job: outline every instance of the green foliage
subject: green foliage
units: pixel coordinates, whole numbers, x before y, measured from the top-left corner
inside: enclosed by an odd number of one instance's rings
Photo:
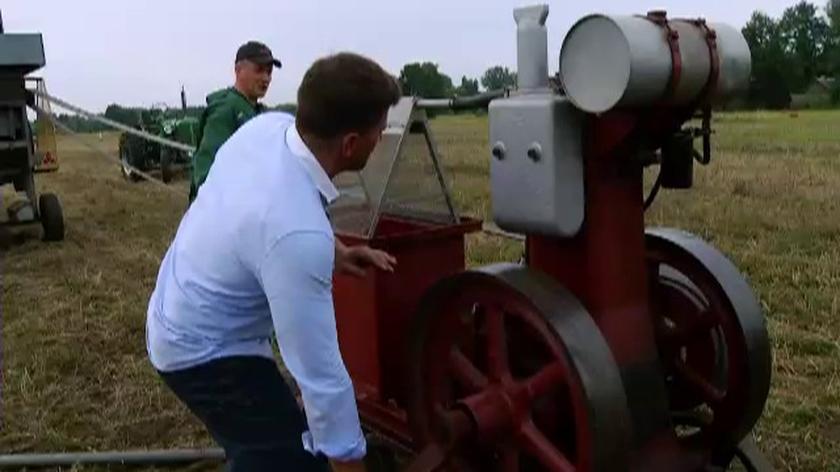
[[[753,78],[750,93],[750,104],[755,107],[768,107],[772,108],[787,107],[791,102],[787,94],[794,94],[798,97],[792,102],[796,106],[803,103],[808,106],[818,103],[822,104],[827,100],[836,106],[840,102],[840,0],[827,0],[823,9],[802,0],[786,9],[778,21],[761,12],[755,12],[742,31],[753,53]],[[812,86],[819,81],[823,84],[821,91],[815,93]]]
[[[481,78],[482,85],[489,91],[515,87],[517,82],[517,77],[515,72],[511,71],[506,67],[499,66],[495,66],[488,69]]]
[[[802,1],[787,9],[778,21],[757,10],[742,30],[752,52],[753,74],[749,101],[752,107],[785,108],[791,105],[791,94],[803,94],[819,77],[836,75],[840,67],[840,57],[837,52],[840,35],[840,22],[835,21],[840,14],[840,10],[831,5],[840,5],[840,0],[830,0],[826,10],[827,18],[812,4]]]
[[[111,131],[112,128],[97,121],[80,115],[70,114],[59,114],[55,116],[59,122],[76,132],[85,133]]]
[[[479,93],[479,84],[477,79],[470,79],[463,75],[459,86],[455,90],[455,95],[463,97],[468,96],[475,95]]]
[[[128,126],[136,126],[140,124],[141,120],[141,109],[135,108],[128,108],[115,104],[111,104],[105,110],[104,117]]]
[[[840,26],[840,0],[828,0],[827,4],[825,8],[826,12],[826,15],[828,18],[831,29],[836,31]]]
[[[272,109],[274,110],[284,112],[294,115],[296,115],[297,109],[297,105],[294,103],[282,103],[284,104],[279,104]]]
[[[778,23],[763,12],[756,11],[742,30],[742,32],[750,47],[754,63],[759,64],[771,62],[781,65],[786,59],[782,36]]]
[[[785,79],[779,67],[771,63],[762,66],[762,69],[754,71],[754,76],[749,93],[749,102],[752,107],[756,108],[779,109],[785,109],[790,107],[792,100],[792,95]]]
[[[438,70],[438,65],[430,62],[424,62],[422,63],[413,63],[405,65],[400,73],[399,80],[405,95],[417,96],[427,98],[445,98],[452,95],[453,90],[452,79]]]
[[[818,76],[823,74],[827,71],[826,52],[829,45],[830,31],[829,25],[819,13],[817,7],[802,0],[794,6],[786,9],[778,25],[784,50],[792,66],[785,69],[789,72],[788,79],[788,84],[793,92],[800,93],[809,87]]]

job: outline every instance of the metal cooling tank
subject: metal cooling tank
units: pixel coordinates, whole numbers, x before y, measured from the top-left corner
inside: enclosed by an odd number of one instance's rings
[[[706,28],[692,20],[666,20],[663,13],[660,17],[628,16],[609,16],[597,14],[585,17],[573,26],[563,43],[560,58],[560,72],[562,83],[569,98],[581,110],[592,113],[601,113],[616,107],[633,107],[650,106],[666,99],[673,105],[687,105],[703,94],[712,75],[712,58]],[[720,23],[709,23],[708,28],[714,32],[719,69],[712,100],[723,100],[746,89],[749,83],[751,60],[749,47],[740,32],[728,25]],[[678,57],[681,64],[673,90],[669,90],[674,64],[672,46],[669,41],[669,29],[673,32]]]

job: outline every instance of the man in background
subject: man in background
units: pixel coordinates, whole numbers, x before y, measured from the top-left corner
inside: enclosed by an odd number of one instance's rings
[[[199,126],[198,145],[192,160],[192,174],[189,199],[190,204],[194,201],[198,191],[205,181],[218,149],[244,123],[266,109],[259,101],[267,93],[272,77],[273,68],[282,66],[281,62],[273,57],[271,50],[264,44],[250,40],[238,49],[235,60],[235,85],[214,92],[206,97],[207,106],[201,116]]]

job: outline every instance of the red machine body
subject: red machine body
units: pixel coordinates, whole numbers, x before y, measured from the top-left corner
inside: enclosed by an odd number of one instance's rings
[[[481,229],[481,222],[455,215],[424,115],[412,111],[421,102],[401,103],[389,121],[388,151],[375,153],[373,168],[388,169],[385,184],[361,176],[363,203],[348,204],[345,221],[356,222],[355,212],[375,216],[361,231],[336,230],[347,245],[366,244],[393,254],[399,263],[395,273],[370,272],[365,278],[337,275],[333,283],[341,351],[354,383],[364,425],[415,457],[410,472],[435,471],[705,471],[726,469],[736,456],[752,471],[768,469],[748,437],[762,413],[769,389],[772,361],[762,308],[743,276],[723,254],[694,236],[677,230],[645,227],[645,209],[660,188],[690,188],[694,161],[709,163],[710,109],[707,102],[721,71],[717,64],[707,64],[708,81],[694,101],[675,105],[669,98],[648,106],[625,106],[599,114],[572,112],[570,102],[544,87],[540,63],[520,62],[522,93],[490,109],[494,218],[513,228],[525,228],[525,264],[498,264],[465,270],[465,235]],[[427,218],[425,212],[405,213],[411,198],[386,204],[388,190],[425,187],[411,181],[423,165],[395,164],[407,150],[405,135],[423,134],[431,156],[430,164],[449,209],[449,219]],[[681,63],[693,64],[680,58],[676,30],[706,32],[694,39],[718,62],[714,33],[700,20],[671,28],[663,14],[656,13],[644,20],[663,28],[674,68],[666,90],[678,91]],[[547,7],[528,7],[515,12],[520,34],[520,56],[540,47]],[[645,166],[660,164],[660,175],[648,200],[643,199]],[[395,169],[407,169],[411,178],[404,186],[392,183]],[[702,108],[702,128],[683,127]],[[548,204],[519,196],[534,190]],[[703,137],[703,155],[692,149],[696,137]]]
[[[334,282],[334,294],[340,345],[345,363],[354,381],[360,413],[367,424],[406,448],[411,448],[412,438],[405,409],[408,399],[405,373],[412,369],[407,342],[415,310],[426,291],[436,283],[465,269],[464,235],[481,230],[481,221],[463,218],[458,224],[438,225],[383,215],[372,238],[351,234],[336,234],[344,243],[351,246],[365,244],[392,254],[398,260],[398,268],[393,274],[370,270],[364,279],[346,275],[336,275]]]
[[[628,405],[636,431],[637,448],[632,455],[633,470],[703,470],[709,458],[680,450],[669,414],[664,372],[656,340],[646,243],[643,192],[643,166],[634,161],[634,141],[641,136],[666,136],[678,128],[683,120],[669,116],[667,109],[653,121],[645,122],[630,113],[608,115],[590,120],[584,155],[586,208],[583,228],[576,237],[567,239],[528,236],[526,243],[527,265],[549,275],[572,292],[587,308],[612,351],[626,385],[631,383],[644,388],[625,388]],[[669,131],[668,123],[677,124]]]

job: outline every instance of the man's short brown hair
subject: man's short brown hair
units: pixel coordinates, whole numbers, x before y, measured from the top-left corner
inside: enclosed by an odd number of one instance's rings
[[[385,71],[375,62],[358,54],[343,52],[317,60],[307,71],[298,90],[298,105],[296,120],[303,131],[311,133],[321,138],[328,139],[347,132],[361,132],[369,130],[376,125],[389,108],[397,103],[401,95],[400,87],[396,79]]]

